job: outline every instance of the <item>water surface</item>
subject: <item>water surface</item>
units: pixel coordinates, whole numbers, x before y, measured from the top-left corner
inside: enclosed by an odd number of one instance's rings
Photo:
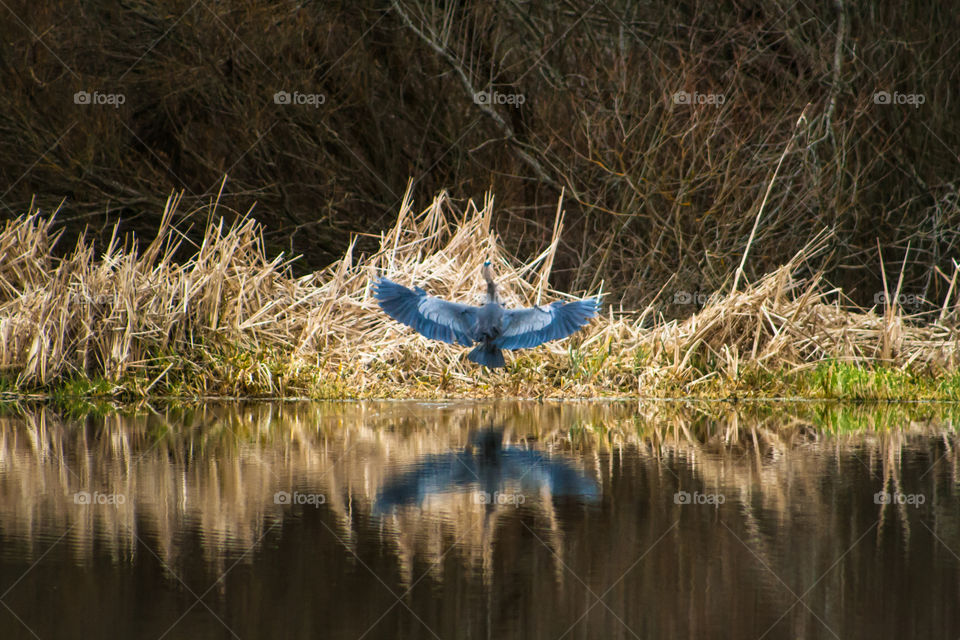
[[[955,638],[960,636],[960,472],[955,407],[740,406],[618,403],[381,403],[212,404],[188,408],[141,407],[121,413],[72,417],[45,406],[11,408],[0,419],[0,638],[550,638]]]

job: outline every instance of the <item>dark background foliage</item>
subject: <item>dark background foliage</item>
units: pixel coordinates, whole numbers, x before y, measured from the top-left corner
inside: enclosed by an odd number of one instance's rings
[[[122,231],[151,236],[171,190],[184,190],[187,205],[209,202],[223,187],[221,210],[238,216],[249,210],[264,224],[269,248],[303,254],[300,269],[322,266],[339,256],[353,233],[377,234],[395,215],[409,179],[419,206],[443,189],[462,199],[495,193],[502,240],[522,258],[530,258],[547,245],[562,191],[566,218],[553,284],[580,291],[600,284],[631,308],[648,301],[664,286],[665,313],[687,313],[696,307],[676,303],[675,292],[710,292],[729,282],[747,243],[760,205],[782,157],[745,267],[750,280],[784,262],[819,230],[830,228],[832,251],[819,267],[859,303],[872,305],[881,285],[881,251],[888,278],[895,281],[905,257],[904,292],[935,302],[943,299],[960,242],[958,87],[960,83],[960,16],[948,2],[765,1],[433,2],[126,1],[113,3],[42,0],[0,6],[0,217],[61,207],[62,251],[79,232],[102,233],[118,220]],[[123,104],[78,104],[77,91],[92,95],[91,102],[121,95]],[[289,92],[292,103],[274,100],[276,92]],[[292,104],[305,95],[318,104]]]

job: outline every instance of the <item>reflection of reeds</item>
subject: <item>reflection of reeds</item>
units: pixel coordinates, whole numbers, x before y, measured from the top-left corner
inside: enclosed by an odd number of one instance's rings
[[[273,497],[278,490],[322,493],[336,524],[336,536],[350,546],[361,528],[370,524],[372,502],[394,468],[412,464],[426,454],[463,448],[473,430],[493,424],[506,425],[505,440],[575,457],[608,489],[626,454],[645,461],[643,485],[659,495],[650,507],[658,511],[673,509],[672,494],[680,489],[724,494],[762,557],[770,553],[757,523],[773,514],[783,522],[829,521],[842,516],[818,485],[840,462],[861,464],[888,491],[919,490],[901,487],[900,459],[906,446],[925,451],[932,467],[924,486],[934,517],[954,527],[955,482],[960,464],[955,432],[956,416],[939,407],[854,407],[807,405],[753,408],[652,403],[526,403],[514,402],[430,405],[384,402],[352,404],[241,404],[158,410],[148,407],[131,415],[111,414],[101,419],[67,420],[43,406],[0,418],[0,526],[4,537],[33,557],[41,550],[40,540],[66,533],[78,562],[89,561],[96,541],[122,563],[143,551],[140,540],[169,566],[177,566],[185,537],[198,535],[210,566],[221,567],[225,558],[257,547],[270,527],[280,526],[285,512],[313,508],[277,505]],[[488,511],[469,494],[456,493],[434,497],[376,521],[385,543],[396,553],[404,579],[411,580],[414,557],[437,563],[453,545],[463,561],[489,575],[493,565],[492,550],[506,505]],[[562,531],[549,496],[533,496],[524,509],[538,526],[538,536],[563,560],[569,532]],[[79,491],[124,495],[123,505],[76,505],[73,495]],[[907,523],[904,507],[871,505],[867,510],[885,523]],[[640,530],[600,533],[643,538]],[[945,475],[952,480],[945,491],[934,484]],[[678,473],[678,465],[693,471]]]
[[[784,264],[757,281],[718,296],[685,321],[659,322],[654,302],[636,318],[609,312],[570,340],[516,353],[506,372],[484,373],[462,359],[462,350],[424,339],[381,314],[371,294],[370,280],[379,273],[450,299],[473,301],[478,297],[481,264],[494,260],[506,304],[526,306],[566,295],[550,289],[549,280],[563,225],[559,211],[549,248],[529,261],[518,260],[500,247],[492,230],[493,200],[457,212],[443,193],[417,215],[408,192],[393,227],[382,236],[378,252],[355,257],[351,247],[341,259],[321,272],[296,279],[287,260],[265,256],[259,225],[249,218],[230,226],[210,222],[201,245],[185,260],[177,260],[183,237],[176,224],[178,198],[169,200],[158,236],[141,250],[116,238],[101,253],[82,240],[66,258],[54,257],[51,219],[36,213],[9,221],[0,233],[0,288],[0,369],[18,390],[55,385],[77,378],[99,380],[67,391],[145,394],[313,395],[317,397],[495,395],[527,396],[697,392],[717,393],[743,385],[748,392],[773,385],[779,372],[829,359],[858,364],[878,363],[935,374],[956,371],[958,350],[952,289],[937,322],[915,327],[895,303],[878,312],[841,308],[835,301],[843,297],[819,278],[800,278],[830,240],[821,235]],[[216,204],[206,214],[215,220]]]

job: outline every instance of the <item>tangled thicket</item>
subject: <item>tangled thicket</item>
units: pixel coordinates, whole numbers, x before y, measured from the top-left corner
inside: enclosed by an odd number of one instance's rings
[[[882,286],[879,266],[906,263],[902,290],[934,318],[946,292],[960,244],[960,197],[957,180],[960,123],[951,107],[956,82],[957,13],[944,3],[760,2],[540,2],[536,3],[288,2],[199,3],[188,1],[105,3],[10,0],[0,36],[0,72],[0,182],[4,187],[0,216],[26,211],[33,198],[47,212],[60,205],[70,244],[88,222],[109,237],[114,221],[146,238],[157,232],[165,194],[183,190],[187,210],[204,205],[229,173],[220,213],[247,211],[255,199],[267,247],[305,255],[303,264],[315,269],[340,257],[352,233],[387,227],[412,176],[420,200],[443,190],[476,198],[490,189],[499,197],[496,229],[511,254],[528,255],[542,251],[560,191],[565,191],[566,231],[555,254],[554,280],[563,290],[595,289],[603,278],[611,300],[642,308],[669,279],[678,292],[719,290],[746,247],[758,207],[773,184],[745,273],[755,281],[789,260],[823,228],[832,229],[823,275],[862,305],[870,305]],[[76,92],[125,98],[119,105],[74,102]],[[281,92],[323,97],[323,104],[273,100]],[[692,309],[665,297],[666,317],[686,317]],[[357,250],[375,251],[376,243],[362,237]],[[205,231],[199,227],[187,233],[198,244]],[[788,146],[777,181],[769,180]]]

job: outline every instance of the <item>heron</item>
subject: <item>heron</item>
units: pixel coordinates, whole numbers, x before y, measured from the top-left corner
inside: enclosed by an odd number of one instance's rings
[[[381,276],[374,284],[374,294],[382,310],[391,318],[412,328],[427,338],[469,347],[479,342],[466,356],[473,362],[491,368],[506,367],[502,349],[513,350],[535,347],[546,342],[566,338],[584,326],[597,314],[600,299],[593,297],[568,302],[556,301],[548,305],[506,310],[500,302],[491,262],[486,260],[482,269],[487,288],[485,302],[480,306],[451,302],[429,295],[421,288],[410,289]]]

